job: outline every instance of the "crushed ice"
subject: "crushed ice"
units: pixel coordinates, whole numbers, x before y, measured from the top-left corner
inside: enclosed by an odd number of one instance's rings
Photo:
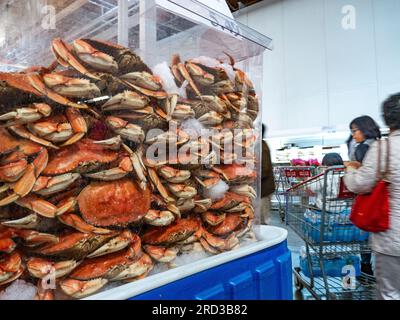
[[[4,291],[0,292],[0,300],[34,300],[36,293],[36,288],[33,284],[26,282],[23,280],[18,279],[11,283]]]

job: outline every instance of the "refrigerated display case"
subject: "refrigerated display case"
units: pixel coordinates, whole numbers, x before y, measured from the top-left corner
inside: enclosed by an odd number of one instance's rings
[[[177,279],[195,286],[215,286],[215,268],[225,268],[240,283],[231,290],[242,290],[239,295],[222,295],[225,299],[246,296],[246,291],[264,290],[265,281],[256,280],[264,275],[260,257],[269,257],[268,268],[276,268],[273,294],[248,295],[249,298],[290,298],[290,273],[290,257],[282,231],[259,227],[260,193],[260,159],[263,52],[271,47],[271,39],[193,0],[177,0],[137,1],[131,0],[78,1],[15,1],[6,8],[1,27],[5,31],[0,46],[0,98],[2,130],[1,162],[0,231],[2,266],[12,266],[1,279],[0,285],[7,290],[18,280],[37,286],[36,298],[122,298],[122,292],[145,294],[145,290],[163,290],[162,274],[169,275],[170,286],[176,286]],[[246,285],[242,286],[238,257],[249,266]],[[187,273],[193,260],[202,264],[199,274]],[[228,277],[222,287],[236,282]],[[148,298],[161,298],[161,294],[148,294]],[[212,297],[195,295],[190,298]]]

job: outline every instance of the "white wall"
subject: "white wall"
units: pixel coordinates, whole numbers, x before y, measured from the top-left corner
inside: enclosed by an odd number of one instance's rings
[[[268,136],[273,137],[321,132],[322,127],[334,127],[338,130],[347,130],[348,123],[356,116],[367,114],[373,117],[381,123],[380,104],[389,94],[400,91],[400,0],[265,0],[259,4],[252,6],[245,12],[240,12],[236,19],[252,28],[274,39],[274,51],[264,53],[263,121],[269,126]],[[342,12],[342,7],[350,4],[355,7],[356,29],[345,30],[342,26],[342,21],[345,16]]]

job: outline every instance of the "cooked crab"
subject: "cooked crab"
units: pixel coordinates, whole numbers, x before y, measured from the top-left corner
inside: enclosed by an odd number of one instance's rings
[[[140,221],[146,214],[150,208],[150,189],[142,190],[135,182],[130,179],[124,178],[124,179],[108,182],[93,182],[82,190],[78,197],[78,203],[80,211],[85,221],[95,226],[103,227],[114,226],[125,226],[131,223]]]

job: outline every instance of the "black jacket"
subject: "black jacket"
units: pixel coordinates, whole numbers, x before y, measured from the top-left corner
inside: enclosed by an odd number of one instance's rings
[[[261,197],[265,197],[270,195],[271,194],[275,191],[275,182],[273,173],[273,169],[271,159],[270,150],[266,142],[263,139],[262,144],[262,163],[261,176],[262,174],[261,181]]]

